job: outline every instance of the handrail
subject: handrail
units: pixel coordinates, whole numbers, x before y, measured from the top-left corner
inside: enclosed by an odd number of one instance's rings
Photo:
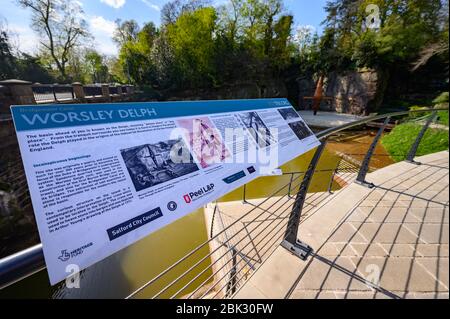
[[[43,252],[42,243],[34,246],[2,259],[0,261],[0,290],[32,275],[46,268]]]
[[[34,246],[0,260],[0,289],[7,287],[40,271],[46,268],[44,259],[42,243]],[[333,135],[339,132],[378,120],[400,116],[407,115],[411,113],[422,112],[426,112],[449,111],[446,108],[427,109],[404,111],[378,115],[366,118],[336,127],[327,129],[316,134],[320,140],[325,141]],[[129,296],[130,297],[140,291],[150,283],[154,282],[163,276],[169,271],[198,251],[208,243],[209,241],[192,250],[188,254],[172,265],[156,277]],[[212,239],[216,238],[227,230],[227,227]],[[291,177],[291,183],[281,188],[291,187],[293,181]],[[304,172],[296,173],[286,173],[287,174],[299,174]],[[293,229],[292,225],[286,230]],[[290,223],[292,220],[292,215],[289,219]],[[298,206],[296,199],[295,206]],[[233,222],[229,227],[234,226]],[[278,190],[275,194],[279,192]]]
[[[442,108],[438,108],[434,109],[430,109],[402,111],[387,114],[383,114],[365,118],[349,123],[336,127],[327,129],[320,132],[316,135],[318,139],[322,140],[335,134],[342,131],[352,128],[360,126],[364,124],[378,120],[384,119],[388,117],[396,117],[404,115],[407,115],[411,113],[420,112],[442,111],[444,110],[448,111],[448,109]]]

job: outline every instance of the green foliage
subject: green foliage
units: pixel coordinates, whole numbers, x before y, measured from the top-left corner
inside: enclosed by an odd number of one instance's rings
[[[382,83],[389,87],[389,74],[406,74],[414,67],[422,66],[434,56],[438,56],[448,71],[448,30],[448,12],[445,0],[329,0],[325,7],[327,13],[324,32],[320,36],[305,28],[293,32],[294,18],[286,12],[283,0],[230,0],[214,7],[215,2],[208,0],[173,0],[166,3],[161,12],[161,27],[156,27],[152,22],[141,27],[135,20],[117,20],[113,38],[119,49],[119,56],[115,59],[105,57],[91,49],[92,45],[80,39],[90,40],[82,10],[72,10],[78,5],[67,0],[15,0],[33,14],[32,27],[43,35],[41,49],[38,58],[24,56],[20,58],[11,53],[6,33],[0,32],[0,77],[27,77],[40,82],[112,82],[127,82],[151,87],[159,90],[204,89],[242,82],[264,83],[274,78],[289,78],[291,88],[295,88],[294,79],[300,76],[312,79],[331,72],[340,72],[368,67],[378,69],[383,76]],[[375,5],[379,10],[379,24],[374,26],[369,7]],[[69,40],[65,36],[70,29],[78,36]],[[55,31],[53,47],[48,32]],[[58,16],[69,18],[62,23]]]
[[[16,73],[16,62],[11,50],[8,34],[5,29],[4,31],[1,24],[0,26],[0,80],[10,78]]]
[[[34,57],[27,54],[13,54],[11,47],[7,30],[0,23],[0,80],[15,78],[21,79],[33,82],[52,83],[56,80],[51,75],[48,69],[43,66],[39,58]]]
[[[217,15],[214,8],[203,8],[193,12],[188,12],[181,15],[174,24],[169,25],[167,30],[168,38],[171,44],[173,50],[176,73],[178,74],[177,82],[179,86],[194,87],[210,83],[214,81],[213,57],[214,51],[214,42],[213,35],[215,31]]]
[[[354,67],[388,67],[397,63],[408,64],[418,57],[418,52],[427,45],[441,38],[443,32],[441,25],[437,22],[442,14],[442,0],[423,1],[419,0],[375,0],[345,1],[335,0],[329,2],[326,8],[328,13],[325,23],[327,27],[325,34],[333,33],[335,42],[334,47],[337,57],[332,64],[335,69]],[[379,10],[379,25],[372,24],[371,13],[369,5],[376,5]]]
[[[206,5],[207,1],[188,1],[176,0],[165,4],[162,14],[163,24],[159,30],[152,26],[144,33],[145,27],[134,35],[121,37],[122,41],[119,59],[123,74],[133,82],[163,89],[182,89],[215,87],[232,81],[255,80],[279,74],[291,66],[292,57],[295,56],[296,49],[290,41],[293,22],[293,16],[283,14],[283,4],[281,0],[233,0],[226,6],[216,8]],[[124,26],[125,22],[118,25],[117,34],[130,34]]]
[[[383,137],[382,144],[388,152],[393,160],[397,162],[403,161],[406,157],[412,145],[413,144],[422,128],[422,125],[413,123],[407,123],[396,126],[388,135]],[[441,151],[448,150],[449,138],[448,131],[439,129],[434,129],[430,128],[427,131],[418,149],[417,156],[425,155]]]
[[[422,118],[428,115],[430,115],[430,112],[425,111],[423,112],[414,112],[409,114],[409,118],[411,119],[415,119]],[[410,111],[419,111],[425,109],[429,109],[429,107],[419,106],[416,105],[416,106],[409,107]]]
[[[433,104],[437,105],[442,104],[449,103],[449,92],[442,92],[437,98],[433,100]]]

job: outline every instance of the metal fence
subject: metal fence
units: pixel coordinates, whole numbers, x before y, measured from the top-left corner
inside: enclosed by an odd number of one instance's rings
[[[118,87],[114,86],[110,86],[109,89],[109,94],[112,95],[117,95],[119,94]]]
[[[55,103],[69,101],[73,101],[75,98],[73,87],[70,85],[50,85],[34,84],[32,88],[36,103]]]
[[[102,90],[101,86],[89,85],[91,86],[84,86],[84,89],[85,97],[98,97],[103,96]]]
[[[147,291],[158,291],[151,294],[150,298],[209,298],[232,298],[244,283],[272,253],[280,245],[302,259],[306,259],[313,249],[297,239],[301,236],[301,222],[310,216],[331,197],[334,188],[354,181],[368,187],[373,186],[366,178],[375,149],[386,127],[394,118],[407,115],[411,112],[405,111],[375,116],[334,128],[327,129],[317,134],[322,143],[316,150],[307,170],[302,172],[288,172],[279,177],[288,180],[285,184],[261,199],[249,198],[247,194],[247,187],[243,188],[241,209],[238,215],[234,207],[222,202],[211,203],[205,209],[209,239],[191,251],[172,265],[131,293],[125,298],[148,297]],[[380,128],[373,140],[360,167],[342,157],[335,167],[316,170],[318,164],[329,140],[338,133],[380,120]],[[0,261],[0,288],[6,287],[45,268],[41,245],[37,245]],[[427,129],[436,118],[438,109],[429,109],[425,112],[431,112],[407,155],[407,160],[414,164],[414,158],[420,143]],[[309,193],[309,188],[315,174],[326,173],[331,177],[322,193]],[[203,252],[209,247],[208,253]]]

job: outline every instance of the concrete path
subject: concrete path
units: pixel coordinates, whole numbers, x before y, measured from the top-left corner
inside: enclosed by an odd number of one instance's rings
[[[324,112],[320,111],[316,116],[313,115],[313,111],[309,110],[304,111],[299,111],[298,113],[304,120],[308,125],[316,127],[325,127],[327,128],[332,127],[336,127],[360,120],[364,118],[364,117],[357,116],[349,114],[344,114],[332,112]]]
[[[424,165],[418,166],[403,162],[385,168],[368,175],[367,180],[378,186],[371,190],[353,183],[329,199],[311,215],[302,221],[299,230],[299,238],[312,246],[316,253],[306,262],[301,261],[284,249],[278,246],[237,292],[236,298],[296,298],[300,299],[323,298],[358,298],[362,299],[381,298],[399,299],[404,298],[449,298],[449,221],[449,155],[447,151],[417,158]]]

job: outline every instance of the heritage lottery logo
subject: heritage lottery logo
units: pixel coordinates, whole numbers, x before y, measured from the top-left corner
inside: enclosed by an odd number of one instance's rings
[[[84,250],[93,246],[93,243],[91,242],[89,243],[71,251],[67,251],[67,249],[62,250],[60,256],[58,256],[58,258],[61,262],[65,262],[72,258],[82,255],[84,252]]]
[[[189,204],[205,196],[213,191],[214,191],[215,185],[212,183],[194,192],[190,192],[190,193],[183,196],[184,200],[187,204]]]

